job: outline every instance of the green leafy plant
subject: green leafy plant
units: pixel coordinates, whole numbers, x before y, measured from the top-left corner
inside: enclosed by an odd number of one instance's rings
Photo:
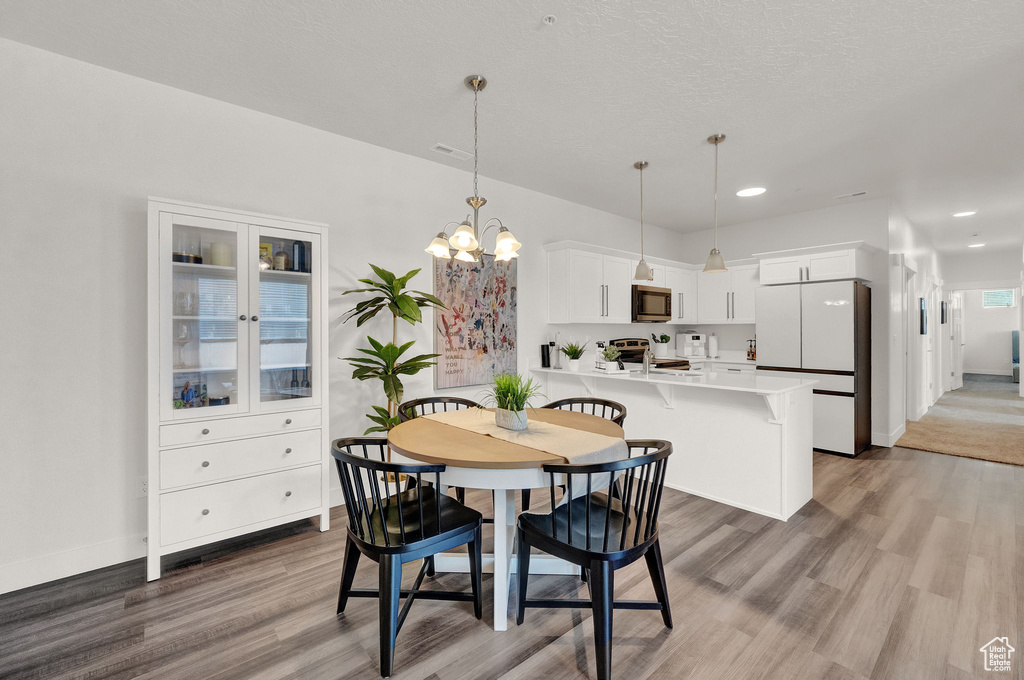
[[[588,343],[584,343],[583,345],[578,345],[571,342],[560,347],[560,351],[566,355],[571,360],[577,360],[582,358]]]
[[[495,376],[485,399],[485,403],[492,403],[498,408],[513,411],[521,411],[531,405],[531,399],[543,396],[539,389],[539,385],[535,384],[532,378],[528,379],[517,373],[503,373]]]
[[[652,340],[657,343],[661,344],[665,344],[670,342],[671,338],[668,334],[662,334],[658,336],[652,333]]]
[[[384,344],[367,335],[371,349],[357,348],[364,356],[344,358],[354,367],[352,377],[361,381],[372,379],[381,380],[388,407],[372,405],[373,412],[366,416],[375,425],[367,429],[364,434],[388,431],[400,422],[397,410],[405,389],[399,376],[413,375],[424,369],[434,365],[439,354],[420,354],[403,361],[398,359],[414,344],[414,340],[398,346],[398,319],[402,318],[412,325],[422,322],[422,307],[445,308],[444,304],[433,295],[420,291],[406,289],[409,281],[422,270],[414,269],[400,277],[378,266],[369,264],[377,278],[358,279],[368,287],[348,290],[342,294],[370,294],[368,298],[359,302],[344,314],[343,321],[347,322],[354,318],[359,328],[385,310],[391,312],[393,337],[390,343]]]
[[[610,346],[605,348],[602,352],[604,359],[609,362],[613,362],[618,360],[621,354],[621,352],[618,348],[613,346]]]

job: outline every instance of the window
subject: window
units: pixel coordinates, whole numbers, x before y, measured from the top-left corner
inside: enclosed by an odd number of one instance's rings
[[[1003,290],[989,290],[983,291],[983,307],[988,308],[1003,307],[1015,307],[1015,293],[1013,289],[1005,289]]]

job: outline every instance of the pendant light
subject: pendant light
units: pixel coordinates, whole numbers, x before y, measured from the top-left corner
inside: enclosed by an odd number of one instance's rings
[[[718,248],[717,236],[718,222],[718,147],[726,138],[724,134],[716,134],[709,137],[707,141],[715,147],[714,203],[714,246],[707,259],[705,267],[703,271],[707,273],[718,273],[727,271],[722,254]]]
[[[646,161],[638,161],[632,166],[640,172],[640,224],[641,246],[641,258],[634,273],[634,280],[647,281],[653,280],[654,276],[651,268],[646,262],[644,258],[644,231],[643,208],[644,203],[643,196],[643,170],[650,164]]]
[[[465,200],[473,210],[471,221],[469,216],[460,223],[451,222],[434,238],[425,250],[435,257],[442,259],[451,259],[450,249],[456,249],[455,259],[464,262],[479,262],[482,255],[486,252],[482,245],[482,237],[491,228],[498,228],[493,255],[497,261],[509,261],[519,256],[517,252],[522,245],[499,219],[493,217],[485,223],[481,229],[479,222],[479,209],[486,203],[486,199],[478,195],[478,93],[485,88],[487,81],[483,76],[471,75],[464,80],[465,85],[474,92],[474,154],[473,185],[474,195]],[[451,237],[447,236],[446,229],[452,225],[457,225]]]

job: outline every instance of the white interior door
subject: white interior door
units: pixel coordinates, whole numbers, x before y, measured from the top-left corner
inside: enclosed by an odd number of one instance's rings
[[[855,367],[854,340],[855,342],[853,283],[848,281],[801,284],[801,314],[802,368],[825,371],[854,371]]]
[[[951,390],[963,388],[963,359],[966,339],[964,335],[963,320],[963,297],[961,291],[955,291],[951,293],[949,310],[951,327]]]

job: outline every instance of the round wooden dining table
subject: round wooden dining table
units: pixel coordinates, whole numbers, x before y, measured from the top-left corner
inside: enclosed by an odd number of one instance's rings
[[[494,630],[507,630],[510,576],[516,566],[512,560],[516,522],[515,490],[548,487],[548,477],[540,470],[544,464],[567,463],[567,458],[422,417],[396,425],[388,434],[388,441],[397,462],[417,462],[447,465],[442,479],[447,486],[492,490],[494,512],[494,553],[484,555],[484,571],[493,573]],[[623,428],[613,422],[601,417],[572,411],[552,409],[529,409],[528,419],[617,438],[624,438]],[[578,569],[573,565],[551,556],[535,555],[531,557],[531,574],[578,574]],[[469,572],[467,553],[447,552],[435,556],[435,570],[449,572]]]

